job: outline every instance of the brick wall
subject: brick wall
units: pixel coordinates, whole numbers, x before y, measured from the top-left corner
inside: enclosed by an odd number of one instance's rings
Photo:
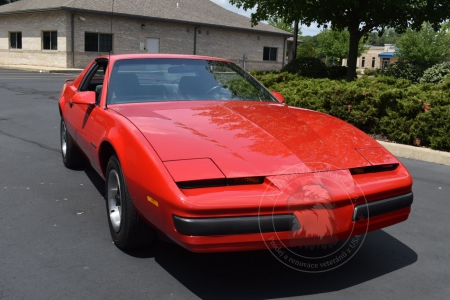
[[[2,15],[0,18],[0,64],[11,65],[19,64],[24,65],[37,65],[57,67],[67,67],[67,45],[66,40],[68,24],[67,13],[63,12],[49,12],[47,13],[41,13],[14,15]],[[57,41],[57,50],[42,50],[42,31],[57,31],[58,38]],[[22,49],[10,49],[9,32],[22,32]]]
[[[226,58],[234,61],[242,66],[244,53],[249,57],[245,67],[249,70],[279,70],[282,66],[284,37],[275,35],[256,33],[240,30],[233,30],[203,26],[195,28],[194,25],[115,16],[112,23],[113,41],[113,53],[144,53],[148,51],[141,48],[141,42],[146,47],[148,38],[160,39],[160,53],[194,54],[194,37],[197,29],[196,54]],[[106,15],[78,12],[74,14],[74,51],[72,55],[71,26],[71,12],[46,12],[44,13],[22,14],[0,17],[0,64],[23,64],[62,67],[68,67],[83,68],[96,57],[108,53],[90,52],[85,52],[85,32],[104,33],[111,34],[111,15]],[[42,34],[44,30],[58,31],[58,50],[42,50]],[[22,31],[22,49],[9,49],[9,31]],[[263,47],[277,48],[277,61],[263,61]]]
[[[241,65],[245,53],[248,57],[246,64],[247,69],[270,70],[276,70],[282,68],[284,37],[254,33],[238,30],[231,30],[204,26],[195,28],[193,25],[140,19],[123,18],[115,16],[112,24],[113,32],[113,47],[115,53],[147,53],[139,47],[142,42],[146,48],[148,38],[160,39],[160,53],[194,54],[194,45],[195,33],[197,29],[196,46],[196,54],[201,55],[221,57],[237,62]],[[94,53],[84,52],[84,32],[111,33],[111,16],[80,13],[75,18],[75,36],[76,44],[75,51],[75,67],[82,67],[101,53]],[[278,48],[278,56],[276,62],[263,61],[263,50],[264,46]],[[86,21],[80,21],[80,15]]]

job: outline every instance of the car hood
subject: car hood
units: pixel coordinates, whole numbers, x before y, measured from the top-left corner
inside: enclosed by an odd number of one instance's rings
[[[378,143],[354,127],[338,119],[318,112],[290,107],[275,103],[231,101],[186,101],[180,102],[123,104],[109,107],[128,119],[139,129],[164,162],[171,161],[209,158],[214,162],[226,177],[231,178],[251,176],[265,176],[324,170],[344,169],[371,165],[356,149],[381,147]]]

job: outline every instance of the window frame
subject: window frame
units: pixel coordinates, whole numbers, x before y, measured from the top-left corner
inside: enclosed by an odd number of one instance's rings
[[[105,53],[109,53],[112,52],[113,48],[113,34],[111,33],[107,33],[93,32],[85,31],[85,40],[84,51],[87,52]],[[97,39],[96,40],[96,50],[87,50],[87,44],[88,38],[87,40],[87,35],[96,35]],[[100,51],[104,49],[102,49],[101,36],[109,36],[110,38],[110,50],[108,51]]]
[[[365,66],[365,57],[362,57],[361,62],[361,68],[364,68]]]
[[[276,62],[278,61],[278,48],[276,47],[272,47],[264,46],[263,51],[263,61],[267,61]],[[272,53],[273,50],[275,50],[275,59],[271,59],[273,58]],[[266,54],[266,49],[268,49],[268,57]]]
[[[9,32],[9,49],[22,49],[22,32],[20,31],[13,31]],[[12,36],[15,35],[15,47],[13,47],[12,43],[13,39]],[[18,34],[20,34],[20,39],[18,38]]]
[[[372,68],[376,68],[375,67],[376,58],[374,57],[372,57]]]
[[[57,51],[58,49],[58,41],[57,43],[58,37],[58,31],[56,30],[43,30],[42,33],[42,50],[51,51]],[[46,33],[49,33],[49,48],[46,48],[46,36],[45,38]]]

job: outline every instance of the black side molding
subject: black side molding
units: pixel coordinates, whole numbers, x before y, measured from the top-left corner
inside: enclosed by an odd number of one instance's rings
[[[271,232],[275,232],[299,230],[301,228],[295,215],[291,214],[286,214],[282,215],[252,216],[219,218],[185,218],[173,215],[174,224],[177,231],[182,234],[192,236],[213,236],[222,235],[245,234]]]
[[[366,219],[372,217],[387,213],[406,208],[412,205],[413,201],[413,192],[406,194],[372,202],[366,204],[362,204],[355,207],[353,217],[353,221],[358,221],[361,217]]]

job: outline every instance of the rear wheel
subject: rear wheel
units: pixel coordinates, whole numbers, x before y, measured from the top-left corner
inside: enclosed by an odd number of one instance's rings
[[[106,190],[105,195],[108,220],[111,236],[116,246],[124,250],[129,250],[149,246],[155,240],[156,236],[155,230],[145,223],[138,215],[135,208],[126,185],[120,164],[116,156],[112,156],[108,162],[106,174]]]
[[[62,154],[63,162],[66,167],[71,169],[83,167],[84,163],[84,158],[81,152],[74,143],[73,139],[67,131],[66,125],[64,119],[61,117],[60,130],[61,150]]]

